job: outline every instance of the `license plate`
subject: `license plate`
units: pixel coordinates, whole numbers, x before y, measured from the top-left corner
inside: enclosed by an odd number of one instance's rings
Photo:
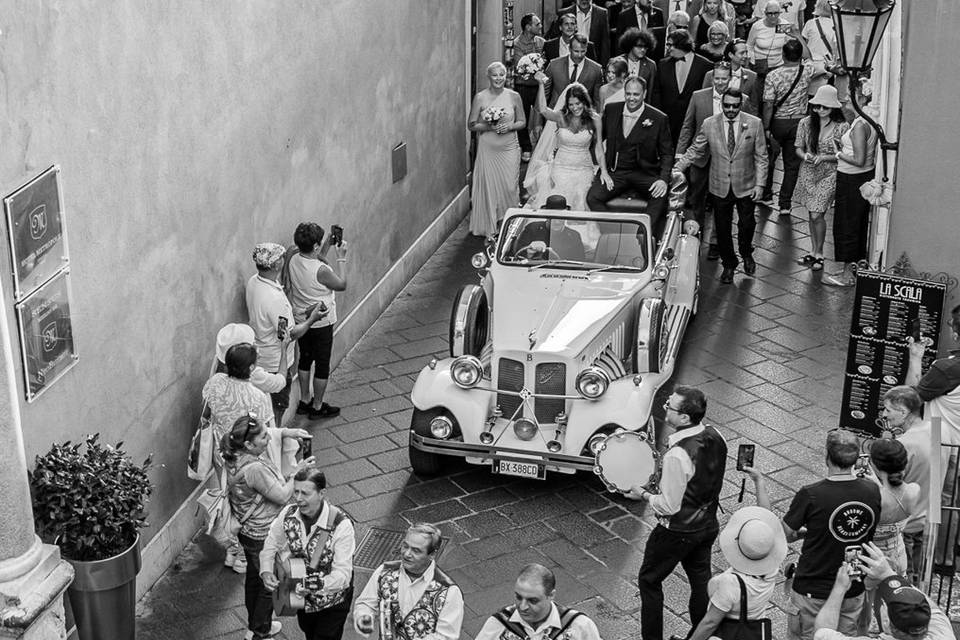
[[[507,460],[493,460],[493,472],[496,474],[537,479],[545,479],[545,465],[531,462],[522,462]]]

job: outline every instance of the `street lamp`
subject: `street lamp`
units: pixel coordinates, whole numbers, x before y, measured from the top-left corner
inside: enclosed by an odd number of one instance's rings
[[[830,4],[836,33],[841,65],[848,73],[850,97],[854,109],[877,133],[883,153],[883,182],[888,181],[888,173],[886,151],[898,149],[897,141],[888,141],[880,124],[864,113],[856,98],[856,93],[860,75],[870,70],[872,62],[891,16],[896,0],[832,0]]]

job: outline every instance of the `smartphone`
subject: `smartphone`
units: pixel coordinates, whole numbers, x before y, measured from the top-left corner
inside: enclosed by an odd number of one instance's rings
[[[845,548],[845,561],[849,564],[850,568],[849,575],[854,579],[862,579],[864,572],[863,565],[861,560],[862,546],[860,545],[852,545]]]
[[[305,438],[300,438],[300,447],[299,451],[301,460],[305,460],[312,456],[312,437]]]
[[[857,476],[862,477],[867,474],[869,466],[869,457],[870,457],[868,453],[864,453],[859,455],[854,467],[854,471]]]
[[[785,24],[777,24],[775,27],[775,33],[780,34],[785,34],[789,33],[789,25]]]
[[[742,444],[738,447],[736,467],[737,471],[741,471],[746,467],[754,467],[755,445],[753,444]]]
[[[342,243],[343,239],[343,230],[341,226],[337,225],[331,225],[331,244],[339,247]]]

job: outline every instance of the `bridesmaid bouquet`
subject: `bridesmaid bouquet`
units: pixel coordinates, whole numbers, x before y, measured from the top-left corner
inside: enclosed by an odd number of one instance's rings
[[[542,54],[534,52],[525,55],[520,58],[516,65],[515,72],[524,80],[528,80],[537,73],[543,71],[546,65],[546,59]]]
[[[495,124],[506,115],[506,110],[501,107],[491,106],[484,111],[482,117],[484,121],[490,124]]]

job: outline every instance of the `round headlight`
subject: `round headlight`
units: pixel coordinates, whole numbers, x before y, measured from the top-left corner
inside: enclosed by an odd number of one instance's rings
[[[476,269],[482,269],[488,266],[489,262],[488,257],[485,252],[478,252],[472,256],[471,261],[472,266]]]
[[[700,224],[695,220],[686,220],[683,224],[683,231],[686,235],[693,236],[698,234],[700,230]]]
[[[654,268],[653,275],[654,279],[665,280],[669,275],[669,267],[663,264],[659,264]]]
[[[597,399],[605,393],[610,383],[609,378],[605,371],[597,367],[588,367],[579,374],[576,379],[576,388],[580,394],[589,399]]]
[[[458,386],[464,389],[470,389],[478,384],[482,376],[483,368],[479,359],[474,356],[464,355],[456,358],[453,362],[450,369],[453,380]]]
[[[453,430],[453,424],[450,418],[442,415],[434,417],[431,421],[429,425],[431,433],[435,439],[447,439],[451,434]]]
[[[532,420],[525,418],[520,418],[515,421],[513,426],[514,432],[517,438],[523,441],[527,441],[531,440],[536,436],[538,429],[537,424]]]

